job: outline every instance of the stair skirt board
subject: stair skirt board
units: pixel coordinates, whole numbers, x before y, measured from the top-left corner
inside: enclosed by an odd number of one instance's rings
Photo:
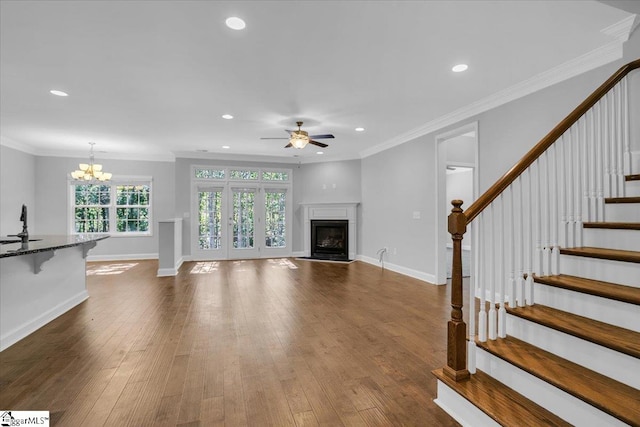
[[[640,264],[638,263],[591,258],[562,254],[560,257],[560,270],[563,274],[576,276],[590,279],[636,287],[640,288]]]
[[[433,401],[448,414],[464,427],[500,427],[500,425],[464,397],[441,381],[437,379],[437,398]]]
[[[601,247],[613,249],[636,251],[640,251],[640,231],[635,231],[615,229],[602,229],[590,228],[583,230],[583,245],[590,247]]]
[[[547,285],[540,283],[535,283],[534,292],[535,303],[540,304],[560,310],[596,320],[616,326],[640,332],[640,306],[633,304],[592,295]]]
[[[623,422],[571,395],[489,353],[482,349],[478,348],[476,353],[477,367],[514,390],[560,417],[568,422],[577,426],[628,426]]]
[[[528,321],[519,317],[507,314],[507,334],[582,366],[637,389],[640,389],[640,360],[630,356],[605,347],[536,323]],[[484,369],[478,364],[479,369]]]

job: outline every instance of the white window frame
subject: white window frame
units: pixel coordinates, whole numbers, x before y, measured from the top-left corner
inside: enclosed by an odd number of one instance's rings
[[[255,213],[256,217],[254,226],[256,227],[255,244],[261,258],[281,256],[290,256],[293,252],[293,233],[294,213],[292,203],[293,169],[281,168],[233,166],[216,164],[212,165],[193,164],[190,171],[191,191],[191,216],[194,220],[198,217],[196,197],[196,189],[200,186],[210,185],[223,187],[226,195],[233,188],[255,188],[257,196]],[[287,214],[285,232],[286,246],[279,248],[268,248],[264,242],[265,232],[264,192],[270,189],[284,190],[286,197],[286,210]],[[200,169],[224,170],[224,178],[197,178],[195,172]],[[245,170],[258,172],[258,179],[245,179],[231,178],[231,170]],[[283,172],[287,174],[287,180],[263,180],[263,172]],[[190,224],[190,230],[192,251],[198,251],[197,246],[198,237],[195,224]],[[224,218],[228,218],[230,214],[228,205],[227,211],[222,213]],[[225,259],[231,259],[228,253]],[[227,230],[228,236],[231,231]]]
[[[109,232],[105,233],[112,237],[148,237],[153,236],[153,178],[149,176],[120,176],[109,181],[104,182],[94,181],[84,181],[68,178],[68,234],[73,235],[80,235],[89,233],[80,233],[75,231],[75,185],[106,185],[110,186],[110,204],[103,206],[109,209]],[[123,231],[121,232],[117,231],[117,209],[125,206],[117,205],[117,194],[116,187],[124,185],[145,185],[149,186],[148,222],[149,226],[148,231],[142,232]]]

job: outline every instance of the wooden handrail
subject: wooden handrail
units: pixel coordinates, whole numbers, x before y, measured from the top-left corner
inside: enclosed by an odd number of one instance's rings
[[[543,138],[523,157],[481,196],[464,212],[467,224],[471,223],[476,216],[486,208],[534,162],[561,136],[572,126],[592,107],[623,78],[631,71],[640,67],[640,58],[623,66],[589,96],[564,119]]]

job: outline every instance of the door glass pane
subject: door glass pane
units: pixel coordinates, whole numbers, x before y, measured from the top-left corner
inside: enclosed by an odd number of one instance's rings
[[[282,248],[286,247],[286,218],[285,214],[286,210],[286,191],[277,191],[275,192],[265,192],[265,246],[271,248]]]
[[[233,190],[233,247],[236,249],[248,249],[254,247],[254,218],[255,192],[248,190]]]
[[[213,249],[219,249],[221,246],[221,224],[222,218],[221,211],[222,191],[199,191],[199,248],[204,250]]]

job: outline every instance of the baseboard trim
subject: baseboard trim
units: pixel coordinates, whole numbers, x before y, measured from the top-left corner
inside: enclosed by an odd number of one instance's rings
[[[183,263],[183,258],[181,257],[173,268],[159,268],[157,272],[157,277],[176,276],[178,273],[180,268]]]
[[[118,261],[141,260],[145,260],[158,259],[159,257],[158,253],[143,253],[139,254],[125,254],[97,255],[91,255],[87,256],[87,261]]]
[[[384,268],[405,275],[428,283],[429,284],[434,285],[436,281],[434,275],[391,263],[385,262],[384,264]],[[362,261],[382,268],[378,259],[362,255],[357,255],[356,260]]]
[[[79,304],[89,298],[88,290],[83,290],[83,291],[70,298],[45,312],[36,318],[11,331],[7,332],[4,336],[0,337],[0,351],[2,351],[29,335]]]

